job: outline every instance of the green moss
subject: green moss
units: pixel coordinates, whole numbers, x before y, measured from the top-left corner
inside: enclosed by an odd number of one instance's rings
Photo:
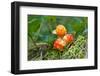
[[[65,59],[76,59],[85,58],[87,53],[87,39],[86,41],[85,37],[79,35],[76,41],[72,44],[68,50],[64,49],[66,50],[63,52],[62,58]]]

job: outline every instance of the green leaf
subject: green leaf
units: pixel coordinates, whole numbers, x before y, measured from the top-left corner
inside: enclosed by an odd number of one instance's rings
[[[35,32],[39,29],[40,25],[40,23],[41,21],[37,19],[32,19],[34,20],[30,23],[28,23],[28,32],[30,33]]]

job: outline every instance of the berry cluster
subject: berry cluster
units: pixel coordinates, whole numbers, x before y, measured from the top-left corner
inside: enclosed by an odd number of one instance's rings
[[[72,34],[68,34],[67,29],[62,25],[57,25],[56,30],[53,31],[53,34],[55,34],[59,37],[54,41],[53,47],[54,45],[54,48],[60,50],[64,48],[67,44],[71,43],[74,39],[74,38]]]

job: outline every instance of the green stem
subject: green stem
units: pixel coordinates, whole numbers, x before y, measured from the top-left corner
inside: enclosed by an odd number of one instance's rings
[[[47,24],[49,29],[50,33],[52,33],[51,25],[49,23]]]
[[[37,40],[42,27],[44,22],[44,18],[41,18],[41,23],[39,29],[38,28],[37,33],[38,37],[37,35],[36,39]]]

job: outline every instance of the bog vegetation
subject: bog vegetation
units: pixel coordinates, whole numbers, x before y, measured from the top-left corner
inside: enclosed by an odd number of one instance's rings
[[[87,58],[87,43],[88,35],[87,37],[88,29],[88,18],[86,17],[82,17],[66,16],[51,16],[35,15],[28,15],[28,60],[49,60],[66,59],[80,59]]]

